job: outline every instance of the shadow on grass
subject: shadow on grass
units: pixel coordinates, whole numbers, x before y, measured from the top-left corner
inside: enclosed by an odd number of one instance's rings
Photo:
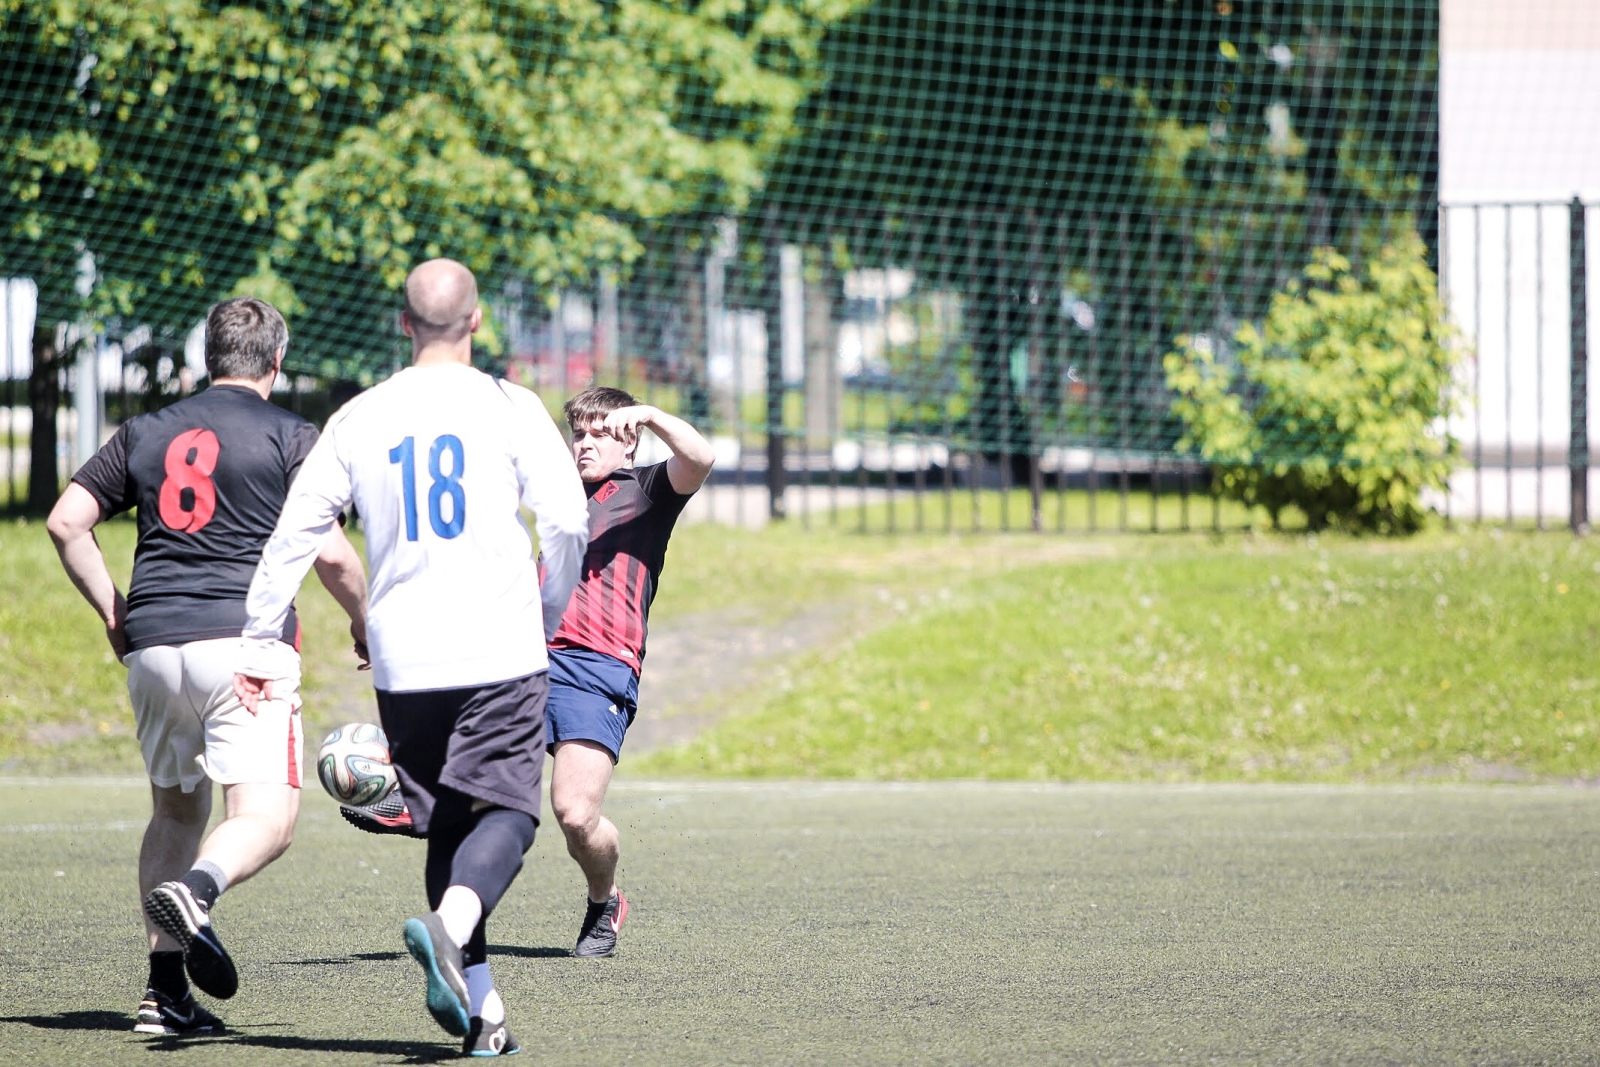
[[[341,957],[329,957],[273,961],[275,966],[332,966],[345,965],[363,962],[386,962],[406,958],[406,954],[398,951],[356,953]]]
[[[396,1062],[406,1064],[427,1064],[460,1058],[460,1052],[456,1046],[410,1040],[316,1038],[225,1031],[217,1036],[186,1039],[174,1038],[158,1038],[149,1043],[148,1050],[154,1052],[172,1052],[202,1045],[206,1048],[241,1047],[330,1054],[362,1054],[401,1057]]]
[[[187,1036],[155,1036],[147,1039],[146,1048],[152,1052],[176,1052],[191,1048],[249,1047],[302,1052],[319,1052],[337,1054],[362,1054],[402,1057],[396,1063],[423,1064],[458,1058],[460,1052],[452,1045],[405,1040],[320,1038],[270,1034],[258,1034],[226,1029],[218,1033]],[[52,1031],[110,1031],[132,1033],[132,1020],[130,1014],[111,1011],[71,1011],[50,1015],[0,1017],[0,1023],[14,1023]]]
[[[0,1017],[0,1023],[14,1023],[32,1026],[39,1029],[69,1031],[87,1030],[132,1031],[132,1017],[130,1013],[107,1011],[70,1011],[52,1015]]]
[[[547,958],[567,958],[573,955],[571,949],[551,947],[534,947],[503,945],[489,945],[487,949],[489,956],[503,956],[538,959]]]

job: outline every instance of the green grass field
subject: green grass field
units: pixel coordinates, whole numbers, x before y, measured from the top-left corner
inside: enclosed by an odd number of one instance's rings
[[[1559,533],[1434,532],[1404,541],[1260,534],[1072,537],[993,535],[860,536],[846,530],[790,525],[756,533],[696,525],[677,533],[652,622],[656,634],[726,612],[775,626],[803,605],[841,605],[870,617],[860,638],[782,659],[748,692],[715,694],[722,723],[684,746],[638,757],[639,772],[652,775],[1103,780],[1353,780],[1590,779],[1600,776],[1600,677],[1592,653],[1600,623],[1600,545]],[[121,679],[94,618],[67,581],[39,524],[0,525],[0,768],[139,770]],[[367,677],[353,673],[341,615],[312,579],[303,590],[308,737],[335,723],[340,692],[364,702]],[[103,526],[101,539],[117,574],[131,565],[132,524]]]
[[[1594,1000],[1600,925],[1593,903],[1600,860],[1600,794],[1563,788],[1407,787],[656,784],[624,778],[608,806],[626,835],[622,882],[635,904],[617,958],[601,962],[568,958],[584,890],[560,843],[544,833],[492,923],[491,960],[528,1062],[573,1064],[1168,1064],[1269,1063],[1591,1064],[1600,1060]],[[417,843],[363,836],[339,822],[327,797],[308,794],[297,843],[277,866],[222,898],[215,921],[241,966],[241,993],[218,1007],[233,1033],[193,1044],[142,1039],[128,1032],[144,973],[132,872],[147,799],[137,782],[0,780],[0,897],[6,901],[6,936],[0,950],[0,1057],[10,1064],[382,1064],[435,1062],[456,1050],[423,1011],[420,972],[400,948],[399,925],[422,905]]]
[[[645,757],[643,773],[881,778],[1392,780],[1416,778],[1591,778],[1600,773],[1600,675],[1592,652],[1600,620],[1600,547],[1562,535],[1471,533],[1393,542],[1285,537],[1119,541],[1102,556],[1026,564],[971,580],[945,573],[946,583],[893,601],[900,617],[852,646],[809,656],[751,697],[753,709],[677,749]]]

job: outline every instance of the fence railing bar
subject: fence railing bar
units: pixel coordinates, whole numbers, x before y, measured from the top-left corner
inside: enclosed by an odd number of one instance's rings
[[[1535,228],[1535,411],[1535,509],[1537,530],[1544,531],[1544,409],[1543,400],[1544,378],[1544,284],[1545,262],[1543,244],[1543,207],[1534,210]]]
[[[1483,518],[1482,421],[1481,356],[1482,288],[1481,249],[1481,206],[1474,205],[1473,210],[1473,288],[1474,295],[1473,360],[1474,451],[1475,491],[1474,495],[1475,521],[1481,523]]]

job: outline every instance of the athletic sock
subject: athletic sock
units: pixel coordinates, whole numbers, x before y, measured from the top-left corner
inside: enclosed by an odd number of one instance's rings
[[[469,1015],[481,1018],[489,1026],[497,1025],[505,1020],[503,1001],[494,987],[487,962],[463,968],[468,987],[470,1002]]]
[[[446,890],[436,910],[453,942],[459,947],[465,946],[471,937],[483,914],[483,905],[477,893],[470,888],[460,885],[451,885]]]
[[[188,993],[188,986],[184,966],[184,955],[182,951],[154,951],[149,954],[149,975],[147,986],[164,994],[174,1001],[181,1001]]]
[[[225,874],[217,865],[206,860],[200,860],[180,880],[208,910],[213,907],[216,901],[225,890],[228,884],[228,880]]]

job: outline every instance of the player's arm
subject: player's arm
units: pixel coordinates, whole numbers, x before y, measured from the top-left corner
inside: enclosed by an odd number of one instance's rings
[[[674,490],[684,496],[691,495],[699,489],[709,475],[714,462],[714,452],[709,442],[688,422],[650,405],[637,405],[619,409],[608,414],[604,422],[605,428],[614,435],[631,435],[636,438],[640,427],[646,427],[656,434],[672,453],[666,464],[666,473]]]
[[[109,643],[119,659],[127,652],[123,627],[127,608],[123,595],[116,587],[93,532],[101,517],[101,504],[88,490],[73,481],[59,499],[48,517],[46,525],[65,570],[74,585],[102,619]]]
[[[247,595],[242,659],[235,677],[235,693],[253,714],[260,698],[271,699],[271,680],[291,676],[296,666],[293,651],[279,640],[292,600],[337,523],[337,517],[351,501],[352,488],[348,473],[338,454],[335,426],[331,425],[310,452],[294,480],[276,526],[263,551]]]
[[[520,400],[525,416],[521,421],[524,431],[514,461],[521,485],[521,504],[535,513],[540,552],[544,566],[541,584],[541,597],[546,641],[553,638],[580,577],[582,562],[588,541],[588,499],[564,439],[539,399],[526,390]]]
[[[344,533],[341,526],[336,525],[324,541],[313,565],[320,581],[350,618],[351,634],[356,644],[357,654],[366,662],[366,633],[367,581],[361,557]]]

